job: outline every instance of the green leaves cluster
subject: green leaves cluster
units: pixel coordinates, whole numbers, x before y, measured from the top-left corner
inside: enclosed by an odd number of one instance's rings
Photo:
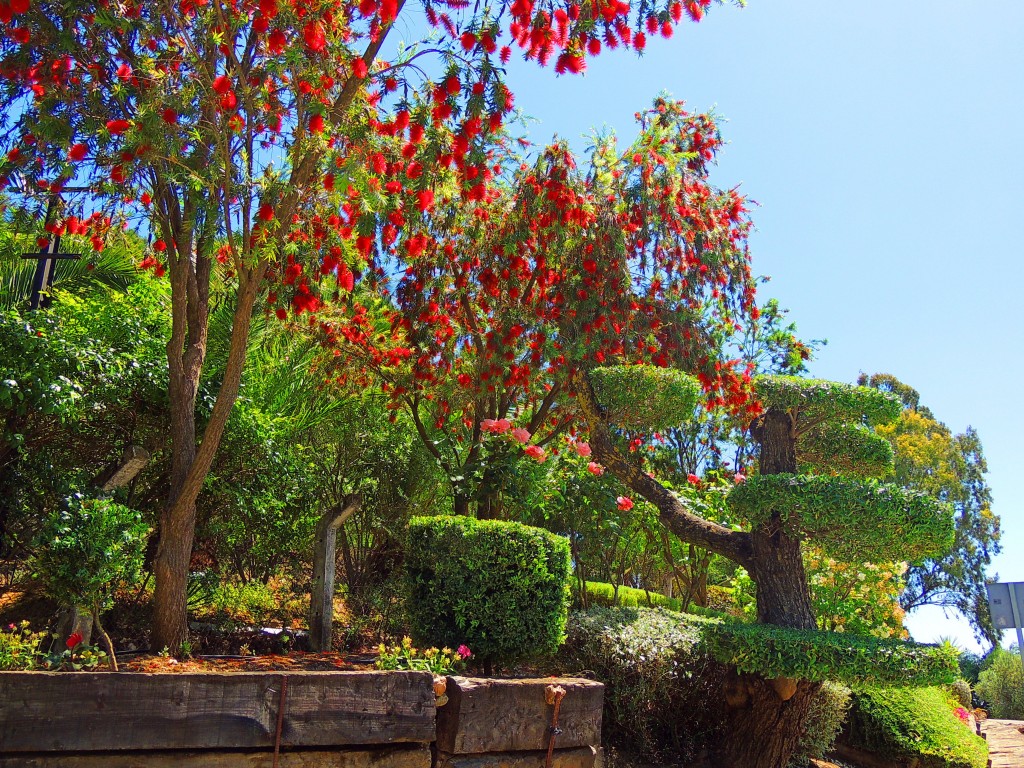
[[[828,553],[842,560],[853,562],[907,559],[915,560],[947,551],[953,542],[953,519],[949,507],[926,494],[871,480],[863,481],[824,476],[777,474],[751,478],[734,488],[728,498],[729,507],[754,525],[767,523],[774,513],[781,515],[782,525],[793,535],[810,537]]]
[[[691,420],[702,390],[696,379],[678,370],[647,365],[598,367],[587,374],[609,422],[620,428],[630,430],[656,431],[678,426]]]
[[[420,645],[447,647],[468,646],[479,660],[506,662],[543,656],[555,652],[563,640],[570,597],[571,568],[568,542],[564,538],[538,528],[507,522],[457,517],[415,517],[410,522],[407,561],[410,618],[413,638]]]
[[[35,569],[48,595],[62,604],[82,606],[101,611],[111,606],[115,587],[122,583],[134,580],[141,573],[144,541],[149,529],[138,512],[106,499],[88,499],[73,497],[65,508],[51,514],[39,536],[39,549],[35,558]]]
[[[766,678],[788,677],[816,681],[834,680],[854,688],[870,685],[914,686],[950,683],[959,676],[957,649],[951,645],[933,646],[841,633],[785,628],[772,625],[740,623],[706,619],[703,640],[711,656],[721,663],[735,666],[740,672],[758,674]]]
[[[843,424],[822,424],[811,429],[801,435],[798,444],[799,463],[815,472],[861,477],[879,477],[891,470],[894,462],[894,454],[892,446],[886,439],[864,425],[847,423]]]
[[[754,378],[754,386],[758,398],[766,409],[772,408],[798,412],[802,417],[817,421],[859,421],[863,418],[869,425],[886,424],[900,417],[901,407],[899,398],[879,390],[836,382],[789,376],[759,376]]]

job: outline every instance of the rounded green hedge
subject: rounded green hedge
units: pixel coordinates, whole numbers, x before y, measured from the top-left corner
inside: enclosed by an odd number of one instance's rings
[[[755,525],[766,522],[774,512],[780,513],[784,525],[791,534],[809,536],[830,555],[849,562],[896,560],[915,560],[943,554],[953,545],[954,525],[952,508],[926,494],[871,480],[848,480],[837,477],[806,475],[777,474],[753,477],[732,489],[727,498],[729,508]]]
[[[648,365],[599,367],[589,372],[588,376],[606,418],[612,425],[629,430],[654,431],[680,426],[692,418],[702,390],[698,381],[682,371]]]
[[[871,429],[858,424],[823,424],[808,431],[800,436],[797,445],[798,462],[815,472],[841,474],[856,477],[877,477],[886,474],[894,465],[894,451],[891,443]]]
[[[510,662],[553,654],[563,641],[570,598],[571,564],[567,539],[547,531],[516,523],[455,516],[412,518],[409,528],[409,545],[406,563],[412,635],[417,644],[454,648],[465,644],[479,661]]]
[[[758,398],[766,409],[795,410],[811,418],[832,421],[858,421],[864,418],[869,425],[885,424],[896,420],[903,409],[899,397],[876,389],[823,380],[817,380],[791,376],[755,376],[754,387]]]

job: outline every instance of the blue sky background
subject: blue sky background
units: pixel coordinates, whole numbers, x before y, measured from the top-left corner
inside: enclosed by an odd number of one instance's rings
[[[556,133],[582,150],[591,128],[611,127],[626,141],[635,134],[633,115],[664,89],[696,110],[713,108],[728,120],[723,129],[727,141],[714,178],[720,186],[736,186],[759,203],[752,245],[756,270],[774,277],[761,294],[780,298],[806,338],[828,338],[811,370],[818,377],[852,382],[860,372],[889,372],[916,388],[937,417],[959,433],[970,424],[978,430],[988,459],[996,512],[1002,517],[1004,551],[993,568],[1001,580],[1024,581],[1024,531],[1021,524],[1022,417],[1018,391],[1024,387],[1021,310],[1024,275],[1019,237],[1024,197],[1024,4],[1018,0],[966,3],[961,0],[836,1],[751,0],[746,8],[715,7],[700,25],[684,24],[671,40],[652,39],[643,58],[618,49],[592,60],[585,76],[554,78],[552,70],[512,61],[509,82],[523,111],[539,120],[529,128],[532,140],[543,143]],[[967,624],[929,608],[907,621],[916,640],[953,636],[962,646],[975,647]]]

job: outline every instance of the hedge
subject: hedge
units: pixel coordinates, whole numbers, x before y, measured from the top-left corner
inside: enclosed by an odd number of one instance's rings
[[[884,475],[894,466],[894,450],[890,442],[872,430],[859,424],[824,424],[807,431],[799,437],[797,448],[800,466],[816,473],[840,474],[855,477],[876,477]]]
[[[406,566],[412,636],[418,645],[456,648],[467,645],[478,662],[511,662],[554,653],[563,640],[570,597],[571,564],[568,540],[547,531],[516,523],[456,516],[450,517],[416,517],[410,521]]]
[[[663,430],[679,426],[691,420],[702,391],[698,380],[678,370],[647,365],[599,367],[589,372],[588,377],[607,420],[612,424],[623,429],[647,431]]]
[[[754,377],[754,387],[758,398],[766,409],[771,408],[796,411],[805,416],[826,421],[857,422],[863,419],[870,425],[886,424],[896,420],[902,412],[902,405],[898,397],[876,389],[823,380],[817,380],[791,376],[766,375]]]
[[[956,716],[946,693],[940,687],[924,688],[875,688],[855,692],[849,723],[849,740],[852,746],[889,758],[916,759],[918,768],[985,768],[988,756],[987,743],[971,731],[970,727]]]
[[[767,521],[773,512],[779,512],[789,533],[799,536],[808,535],[831,556],[852,562],[920,559],[945,554],[953,544],[954,526],[952,510],[949,505],[938,501],[926,494],[871,480],[850,480],[828,476],[773,474],[753,477],[733,488],[727,498],[729,508],[755,525]]]

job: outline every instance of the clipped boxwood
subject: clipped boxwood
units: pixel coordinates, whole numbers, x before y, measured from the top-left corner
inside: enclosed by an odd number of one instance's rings
[[[589,372],[588,377],[607,420],[612,424],[623,429],[645,431],[665,430],[686,423],[692,418],[702,390],[698,381],[680,370],[646,365],[599,367]]]
[[[958,651],[951,645],[936,646],[825,631],[792,629],[769,625],[707,620],[703,638],[710,654],[721,663],[734,666],[741,672],[758,674],[766,678],[786,677],[818,681],[833,680],[854,688],[872,685],[919,686],[951,683],[959,676]]]
[[[481,662],[510,662],[553,654],[563,642],[570,596],[571,567],[568,540],[544,530],[512,522],[446,516],[412,518],[409,529],[410,544],[406,562],[412,635],[417,644],[456,648],[464,643]]]
[[[858,424],[822,424],[802,434],[797,445],[800,464],[817,473],[833,473],[856,477],[877,477],[886,474],[894,465],[894,449],[889,441],[871,429]]]
[[[855,692],[849,723],[849,741],[852,746],[884,757],[915,760],[919,768],[985,768],[988,756],[987,743],[971,731],[970,727],[957,718],[946,693],[940,687],[924,688],[874,688]]]
[[[755,376],[754,387],[758,398],[766,409],[772,408],[797,412],[812,418],[833,421],[857,421],[863,418],[871,426],[889,423],[896,420],[902,412],[902,404],[897,396],[876,389],[823,380],[806,379],[801,377],[774,375]]]
[[[953,544],[954,525],[951,507],[926,494],[871,480],[847,480],[839,477],[806,475],[774,474],[753,477],[732,489],[727,498],[729,508],[755,525],[766,521],[774,511],[780,513],[787,530],[795,536],[808,535],[830,555],[851,562],[905,559],[912,560],[944,554]]]

